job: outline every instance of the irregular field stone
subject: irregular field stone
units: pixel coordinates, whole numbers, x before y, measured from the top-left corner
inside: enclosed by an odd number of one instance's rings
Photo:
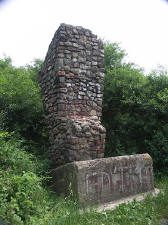
[[[51,167],[55,168],[70,162],[104,157],[105,128],[101,124],[100,119],[102,112],[102,95],[104,83],[104,52],[102,43],[90,30],[65,24],[61,24],[54,36],[50,45],[42,68],[39,74],[39,78],[45,111],[46,111],[46,120],[49,128],[50,146],[48,153],[51,163]]]

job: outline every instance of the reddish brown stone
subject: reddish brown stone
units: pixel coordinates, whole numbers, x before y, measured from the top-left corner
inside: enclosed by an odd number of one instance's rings
[[[58,75],[63,76],[65,75],[65,71],[60,71],[59,70]]]
[[[75,137],[71,137],[71,143],[74,144],[78,144],[79,142],[79,138]]]

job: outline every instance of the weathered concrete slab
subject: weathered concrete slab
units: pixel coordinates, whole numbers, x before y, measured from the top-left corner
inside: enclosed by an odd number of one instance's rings
[[[149,154],[138,154],[140,155],[135,155],[114,157],[83,161],[78,161],[66,164],[57,168],[52,171],[52,174],[54,182],[53,186],[56,193],[59,194],[64,193],[66,196],[71,188],[73,192],[78,198],[81,203],[85,203],[89,205],[99,204],[108,202],[119,199],[136,194],[149,191],[154,189],[153,176],[153,172],[152,159]]]

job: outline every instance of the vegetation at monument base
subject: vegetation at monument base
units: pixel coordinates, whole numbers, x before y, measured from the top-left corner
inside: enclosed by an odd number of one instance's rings
[[[160,220],[167,217],[168,213],[168,179],[159,182],[157,186],[162,188],[163,192],[156,197],[149,196],[142,202],[135,202],[127,204],[122,204],[113,211],[105,211],[101,213],[96,212],[96,208],[89,211],[85,211],[81,214],[77,203],[73,200],[71,200],[71,196],[68,198],[56,198],[52,193],[51,189],[46,186],[44,182],[47,176],[41,175],[42,169],[36,157],[29,153],[27,151],[22,145],[22,140],[17,137],[13,134],[9,134],[6,132],[0,132],[0,166],[1,164],[0,173],[0,218],[13,224],[20,225],[37,225],[35,224],[44,225],[101,225],[105,224],[108,225],[115,224],[113,225],[136,224],[143,225],[152,224],[160,224]]]
[[[37,79],[37,75],[42,63],[40,60],[36,60],[34,63],[23,68],[16,68],[12,66],[10,58],[0,59],[0,218],[14,224],[41,224],[45,225],[59,224],[70,225],[137,224],[159,224],[160,218],[167,217],[168,213],[168,183],[167,178],[156,183],[163,188],[164,192],[159,194],[156,198],[149,197],[144,201],[140,203],[135,201],[127,206],[123,204],[115,210],[99,213],[94,210],[80,214],[77,203],[69,198],[65,199],[61,198],[55,198],[49,185],[50,178],[48,177],[49,165],[46,155],[46,150],[48,147],[48,135],[44,116],[44,112]],[[160,175],[167,174],[168,160],[168,112],[167,108],[168,96],[168,77],[167,71],[163,69],[152,72],[149,76],[145,76],[142,70],[130,63],[124,63],[125,52],[115,43],[107,43],[105,46],[105,81],[102,122],[106,128],[107,132],[106,145],[106,157],[119,155],[141,153],[148,152],[153,158],[155,171]]]

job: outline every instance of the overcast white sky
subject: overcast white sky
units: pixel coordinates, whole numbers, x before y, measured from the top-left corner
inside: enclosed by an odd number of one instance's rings
[[[21,66],[31,62],[35,58],[39,58],[44,59],[49,45],[55,32],[61,23],[65,23],[82,26],[91,30],[100,37],[105,40],[121,43],[121,47],[127,51],[129,58],[127,59],[137,64],[142,67],[144,67],[147,72],[154,68],[156,68],[158,63],[168,67],[168,3],[164,0],[79,0],[8,0],[4,1],[0,0],[0,58],[4,54],[11,57],[14,65]]]

